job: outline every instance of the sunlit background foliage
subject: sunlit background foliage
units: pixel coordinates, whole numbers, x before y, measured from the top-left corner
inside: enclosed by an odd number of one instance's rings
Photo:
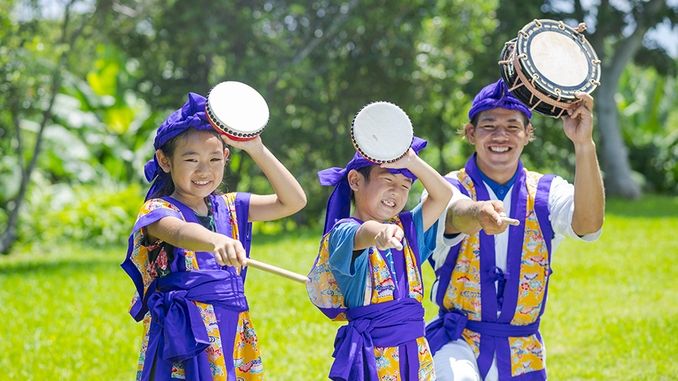
[[[122,242],[147,189],[142,166],[152,155],[155,129],[169,113],[183,104],[189,91],[206,94],[218,81],[242,80],[260,91],[268,103],[272,114],[262,140],[300,180],[309,198],[308,206],[298,214],[260,229],[274,231],[316,227],[322,220],[329,189],[320,187],[315,173],[324,168],[344,165],[355,152],[347,134],[354,114],[364,105],[377,99],[399,104],[411,117],[416,134],[430,141],[422,156],[443,174],[464,164],[471,149],[455,133],[465,122],[472,96],[484,85],[499,78],[498,56],[503,44],[534,18],[560,17],[572,24],[586,20],[590,31],[610,30],[605,40],[592,33],[592,39],[605,41],[605,50],[613,52],[634,27],[613,17],[653,22],[638,55],[623,70],[614,100],[618,109],[619,127],[635,180],[645,192],[677,194],[678,99],[675,50],[668,56],[665,44],[675,44],[677,3],[665,2],[651,18],[641,19],[656,0],[618,2],[597,20],[594,5],[577,2],[525,0],[521,2],[420,0],[403,2],[379,0],[319,1],[128,1],[2,0],[0,10],[0,197],[1,252],[8,253],[15,242],[29,244],[37,239],[89,239],[98,244]],[[523,161],[532,169],[557,173],[572,180],[574,168],[572,149],[557,120],[537,115],[533,120],[538,139],[527,146]],[[224,190],[269,192],[268,183],[247,155],[236,151],[231,157]],[[416,201],[420,187],[410,197]],[[606,141],[597,132],[596,142]]]

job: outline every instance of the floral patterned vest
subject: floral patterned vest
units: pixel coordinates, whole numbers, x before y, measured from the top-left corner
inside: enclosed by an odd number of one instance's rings
[[[473,350],[477,358],[481,374],[484,378],[491,365],[495,352],[500,380],[546,380],[544,344],[538,331],[539,320],[545,309],[548,283],[551,274],[550,257],[553,232],[549,221],[548,198],[552,176],[526,171],[519,162],[517,178],[513,186],[510,215],[521,222],[519,226],[510,226],[506,272],[496,266],[494,237],[481,232],[464,238],[461,243],[451,248],[444,265],[437,270],[438,284],[436,303],[441,307],[441,316],[446,312],[462,313],[469,320],[461,335]],[[448,177],[448,181],[474,200],[490,200],[472,156],[464,169],[449,175],[456,175],[458,180]],[[505,332],[495,333],[491,329]]]

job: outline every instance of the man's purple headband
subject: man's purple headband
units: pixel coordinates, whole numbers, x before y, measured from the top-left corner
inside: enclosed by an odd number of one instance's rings
[[[522,112],[526,115],[528,119],[532,119],[532,111],[509,92],[503,78],[494,83],[484,87],[475,97],[472,103],[472,106],[468,113],[469,120],[473,120],[475,116],[481,112],[497,108],[502,108],[510,110],[517,110]]]
[[[331,230],[335,223],[340,219],[349,217],[351,204],[350,198],[352,190],[350,188],[347,177],[350,170],[356,170],[376,164],[364,158],[360,153],[356,152],[352,160],[347,164],[345,168],[332,167],[318,172],[319,181],[322,186],[334,186],[335,188],[328,201],[324,230],[324,234]],[[417,153],[427,145],[427,141],[415,136],[410,147]],[[392,169],[387,169],[394,174],[401,174],[415,181],[417,177],[407,169]]]
[[[198,130],[212,130],[213,128],[207,118],[205,111],[205,103],[206,99],[201,95],[189,92],[187,102],[179,109],[173,112],[162,124],[157,131],[153,147],[157,150],[169,141],[190,128]],[[149,160],[144,167],[144,173],[148,182],[152,184],[146,196],[146,201],[157,191],[163,188],[167,181],[171,181],[169,175],[163,171],[154,155],[153,159]]]

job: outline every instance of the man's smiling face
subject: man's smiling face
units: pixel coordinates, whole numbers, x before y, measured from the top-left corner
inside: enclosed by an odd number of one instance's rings
[[[501,108],[489,109],[478,114],[476,127],[469,123],[466,127],[466,136],[470,143],[475,146],[477,154],[476,161],[479,168],[485,175],[500,184],[507,182],[514,174],[521,154],[525,145],[528,143],[531,124],[527,123],[525,115],[521,111]]]

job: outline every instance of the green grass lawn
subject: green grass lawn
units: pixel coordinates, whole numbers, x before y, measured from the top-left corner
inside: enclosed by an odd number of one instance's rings
[[[587,244],[566,240],[555,255],[547,312],[543,318],[542,333],[546,341],[549,373],[551,380],[675,380],[678,372],[678,198],[648,197],[639,202],[609,200],[604,233],[598,242]],[[134,377],[141,327],[126,312],[132,292],[132,283],[118,266],[124,255],[125,248],[88,249],[77,243],[60,247],[51,246],[37,252],[17,253],[0,258],[0,365],[3,380],[130,380]],[[327,321],[309,302],[303,285],[253,269],[249,272],[246,290],[261,344],[267,380],[324,380],[329,369],[334,335],[340,324]],[[298,236],[255,237],[252,257],[304,274],[310,267],[317,251],[318,236],[309,233]],[[436,314],[433,304],[426,301],[427,318]],[[432,271],[425,267],[426,285],[432,285]]]

